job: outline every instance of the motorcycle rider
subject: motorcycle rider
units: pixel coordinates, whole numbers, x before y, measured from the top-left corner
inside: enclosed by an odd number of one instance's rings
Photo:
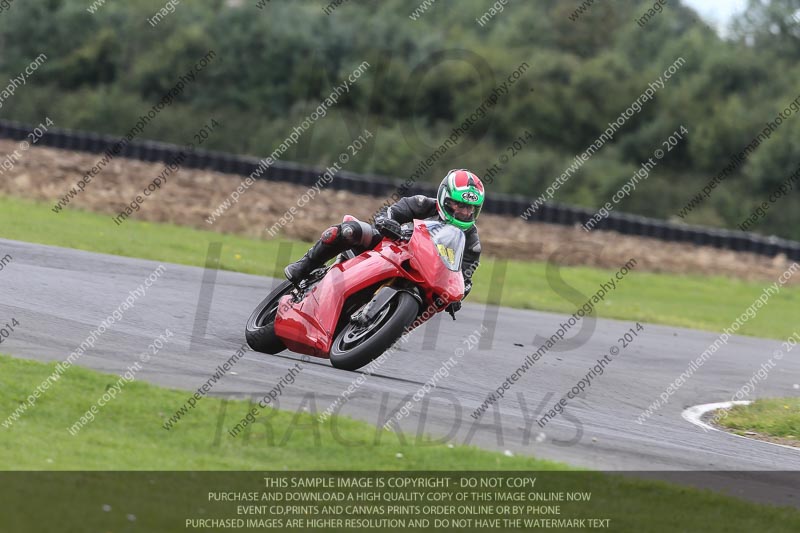
[[[401,198],[394,205],[382,208],[376,217],[374,226],[362,221],[350,221],[332,226],[323,232],[320,239],[302,258],[286,267],[284,272],[287,279],[296,285],[312,271],[323,266],[329,260],[350,248],[357,254],[373,248],[383,239],[383,234],[400,234],[400,225],[415,219],[426,219],[436,217],[463,230],[466,238],[461,271],[464,278],[464,299],[472,288],[472,276],[479,263],[481,247],[475,222],[480,212],[485,196],[483,184],[477,175],[465,169],[454,169],[449,171],[439,186],[436,199],[420,195]],[[451,303],[448,309],[454,312],[460,310],[461,302]]]

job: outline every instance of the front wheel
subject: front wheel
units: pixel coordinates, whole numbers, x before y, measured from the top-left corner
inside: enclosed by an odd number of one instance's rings
[[[255,351],[274,355],[286,349],[285,343],[275,334],[274,323],[278,310],[280,298],[289,293],[293,286],[289,281],[285,281],[269,294],[252,313],[247,323],[245,334],[248,345]]]
[[[369,324],[363,326],[348,322],[339,332],[334,339],[330,353],[330,360],[332,365],[337,368],[347,370],[355,370],[364,366],[379,356],[390,347],[402,334],[405,328],[413,322],[419,310],[419,306],[416,299],[406,292],[399,292],[378,314]]]

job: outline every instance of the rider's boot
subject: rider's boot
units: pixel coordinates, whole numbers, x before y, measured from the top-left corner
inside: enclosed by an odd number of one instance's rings
[[[320,240],[301,258],[297,261],[288,265],[284,271],[286,278],[296,285],[308,276],[310,272],[321,267],[328,261],[343,251],[341,246],[336,244],[328,244],[324,243]]]

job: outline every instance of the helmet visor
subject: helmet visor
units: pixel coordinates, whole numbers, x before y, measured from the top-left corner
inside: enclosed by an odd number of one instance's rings
[[[477,210],[476,206],[462,202],[457,201],[447,197],[446,202],[446,206],[451,214],[457,219],[461,221],[468,222],[475,220]]]

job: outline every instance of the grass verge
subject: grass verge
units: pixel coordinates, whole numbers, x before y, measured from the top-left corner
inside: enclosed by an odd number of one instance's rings
[[[792,398],[776,398],[758,399],[748,405],[738,405],[728,410],[727,415],[719,417],[718,424],[729,429],[736,434],[743,435],[747,432],[755,432],[760,435],[785,439],[787,444],[800,446],[800,397]]]
[[[540,470],[567,469],[566,465],[522,457],[507,457],[471,447],[450,448],[443,444],[403,443],[391,433],[361,422],[342,417],[319,424],[310,414],[268,409],[261,414],[258,423],[249,425],[238,437],[230,437],[226,432],[247,414],[248,401],[230,401],[214,398],[204,398],[169,431],[161,427],[177,407],[183,405],[190,393],[162,388],[137,381],[124,385],[118,397],[99,409],[99,413],[73,437],[67,430],[120,378],[73,366],[9,428],[0,425],[0,470],[103,470],[265,470],[462,469],[465,464],[480,469],[529,469]],[[55,368],[55,364],[46,364],[0,355],[0,424]],[[354,451],[369,446],[369,457]]]
[[[310,245],[298,241],[260,240],[166,224],[159,224],[129,220],[117,228],[109,216],[74,210],[53,214],[49,205],[8,197],[0,197],[0,227],[5,238],[188,265],[204,266],[209,242],[223,242],[220,269],[280,277],[287,262],[300,256]],[[747,282],[727,278],[636,272],[635,267],[598,306],[599,317],[633,320],[721,332],[749,307],[768,284]],[[572,314],[614,275],[614,271],[582,267],[564,267],[559,270],[563,283],[550,284],[545,274],[546,264],[541,262],[508,261],[486,257],[474,277],[475,285],[468,301],[490,303],[517,308],[542,310]],[[800,300],[800,286],[785,286],[738,331],[744,335],[784,339],[794,332]]]
[[[520,456],[508,456],[471,447],[426,443],[401,443],[395,435],[362,422],[336,416],[321,424],[309,414],[274,411],[269,415],[269,428],[246,439],[218,435],[218,428],[231,425],[219,417],[226,412],[229,422],[245,414],[248,403],[207,397],[174,430],[166,431],[161,426],[173,408],[185,401],[187,392],[170,390],[135,381],[124,387],[119,395],[96,413],[95,419],[73,437],[66,429],[99,398],[118,377],[72,366],[11,428],[0,428],[0,468],[18,470],[252,470],[453,470],[514,471],[544,471],[569,468],[561,464]],[[207,507],[208,488],[196,473],[188,476],[151,475],[137,485],[130,477],[107,477],[101,482],[85,471],[67,478],[48,472],[37,477],[28,473],[21,480],[0,485],[0,498],[13,513],[1,513],[0,522],[13,527],[7,531],[31,531],[30,520],[57,520],[60,531],[119,530],[133,526],[124,517],[136,515],[137,530],[162,531],[161,524],[197,515],[199,507]],[[612,518],[612,531],[753,531],[788,532],[800,529],[800,511],[756,505],[717,494],[660,483],[598,473],[574,471],[559,473],[544,490],[557,490],[570,480],[592,494],[592,498],[569,510],[569,516]],[[55,365],[0,356],[0,412],[5,418],[40,382],[53,372]],[[363,442],[362,448],[347,447],[334,434],[349,442]],[[47,513],[42,517],[42,503],[47,501]],[[67,527],[74,522],[80,528]]]

